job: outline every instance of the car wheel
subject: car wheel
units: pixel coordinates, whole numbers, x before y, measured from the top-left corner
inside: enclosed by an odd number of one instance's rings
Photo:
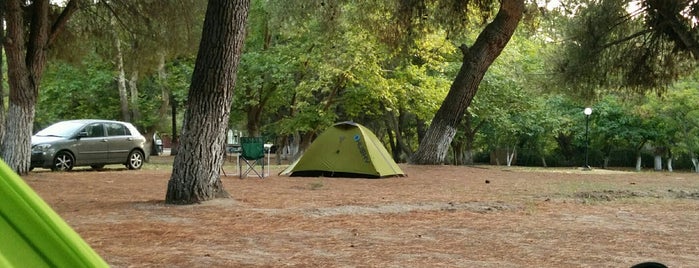
[[[95,170],[101,170],[103,169],[105,165],[103,164],[99,164],[101,165],[91,165],[91,168]]]
[[[128,161],[126,165],[128,169],[132,169],[132,170],[136,169],[140,169],[142,166],[144,161],[144,157],[143,153],[138,150],[134,150],[129,154]]]
[[[66,152],[58,152],[54,159],[52,170],[55,171],[71,171],[74,166],[74,158],[70,153]]]

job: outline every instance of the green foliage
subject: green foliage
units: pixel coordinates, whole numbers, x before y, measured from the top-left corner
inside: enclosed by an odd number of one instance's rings
[[[58,121],[70,119],[87,118],[116,119],[120,118],[118,93],[109,64],[102,62],[96,57],[87,58],[81,66],[74,66],[60,62],[54,62],[49,65],[42,81],[40,97],[36,108],[35,131]]]
[[[51,51],[52,57],[68,62],[80,63],[83,57],[95,53],[106,59],[114,59],[116,55],[115,45],[117,41],[121,42],[126,68],[148,74],[155,71],[162,55],[169,59],[181,57],[190,57],[196,53],[201,35],[201,29],[207,1],[190,0],[152,1],[113,0],[111,1],[82,1],[81,6],[81,11],[77,12]],[[75,49],[77,46],[84,49]]]
[[[699,87],[699,76],[695,75],[690,79],[685,79],[672,86],[662,97],[654,96],[649,96],[647,101],[642,107],[642,111],[648,115],[645,119],[655,126],[659,131],[657,138],[653,140],[654,145],[671,147],[675,155],[682,154],[693,155],[699,153],[699,97],[697,90]]]
[[[609,155],[613,150],[621,148],[630,148],[639,151],[646,142],[653,139],[657,136],[657,129],[648,124],[648,121],[643,119],[639,113],[634,102],[628,100],[625,102],[618,97],[613,95],[609,95],[593,106],[593,115],[591,115],[593,123],[591,134],[594,139],[593,147],[603,151],[604,155]]]
[[[682,25],[666,17],[660,21],[656,13],[661,12],[644,4],[639,10],[631,9],[636,1],[601,0],[584,0],[570,2],[572,13],[567,17],[561,17],[564,25],[564,42],[561,48],[561,56],[553,71],[561,74],[561,83],[569,86],[569,90],[589,100],[601,92],[616,90],[620,87],[637,92],[655,91],[661,92],[681,76],[690,73],[696,61],[686,50],[677,49],[679,44],[676,38],[669,38],[667,26],[671,25],[679,27],[688,27],[689,21]],[[697,40],[697,36],[686,32],[688,39]],[[684,16],[680,13],[674,13],[673,18]],[[645,4],[650,1],[640,1]],[[673,31],[670,35],[679,33]]]
[[[395,1],[339,1],[322,3],[315,1],[256,1],[252,2],[245,49],[239,67],[230,122],[232,128],[243,129],[251,122],[259,125],[261,133],[271,137],[315,133],[338,121],[351,120],[370,126],[387,145],[396,145],[398,137],[406,148],[399,148],[404,155],[416,148],[422,122],[428,124],[443,100],[461,64],[462,56],[456,45],[473,38],[467,30],[456,35],[453,28],[442,27],[440,23],[460,17],[445,18],[444,1],[427,1],[423,11],[428,19],[416,21],[409,38],[399,40],[402,29],[394,23]],[[609,156],[618,151],[636,152],[645,142],[668,147],[679,157],[698,151],[699,110],[696,106],[697,77],[691,77],[670,88],[662,98],[649,95],[635,100],[621,94],[612,95],[619,84],[630,81],[621,71],[633,63],[611,58],[623,50],[604,46],[643,28],[639,21],[584,39],[570,39],[573,43],[563,43],[567,56],[561,60],[569,77],[566,81],[551,78],[550,73],[563,32],[566,37],[597,33],[609,25],[591,23],[625,14],[623,3],[597,1],[608,14],[591,9],[579,9],[579,17],[569,17],[553,12],[545,15],[556,20],[589,22],[578,27],[562,27],[550,20],[533,18],[532,23],[541,27],[521,29],[490,68],[469,110],[472,130],[464,123],[457,133],[453,147],[463,151],[467,132],[475,131],[474,149],[482,154],[501,147],[517,147],[518,154],[550,159],[549,165],[576,165],[584,154],[585,126],[584,107],[591,106],[594,110],[590,120],[591,156]],[[110,30],[106,20],[91,19],[86,13],[79,21],[92,31],[79,32],[72,28],[73,38],[91,40],[80,52],[82,56],[51,63],[42,84],[35,129],[59,120],[90,117],[120,118],[119,99],[116,86],[111,34],[97,33],[96,29]],[[124,21],[127,27],[118,32],[128,44],[141,46],[128,53],[127,58],[139,57],[140,53],[152,53],[142,59],[134,59],[129,65],[143,67],[142,78],[138,83],[141,118],[137,125],[162,131],[168,130],[169,118],[161,118],[162,88],[167,89],[178,108],[184,107],[191,82],[195,54],[187,40],[171,48],[166,44],[199,33],[195,26],[186,37],[180,32],[202,11],[195,7],[185,23],[176,27],[169,12],[151,17],[150,25],[129,26],[138,19]],[[165,80],[160,80],[152,64],[157,51],[154,47],[167,48]],[[176,28],[174,36],[142,40],[147,30],[165,31],[171,26]],[[480,17],[468,16],[466,23],[475,30],[480,28]],[[150,15],[150,3],[138,3],[133,7]],[[101,14],[103,6],[88,6],[88,13]],[[115,7],[128,7],[133,3],[115,3]],[[592,97],[583,103],[579,96]],[[471,14],[492,15],[471,10]],[[138,31],[127,37],[128,29]],[[571,94],[574,88],[582,94]]]
[[[369,10],[361,8],[371,3],[328,3],[315,11],[294,9],[313,4],[301,1],[284,10],[277,9],[277,2],[253,2],[253,17],[258,18],[251,20],[248,44],[242,59],[234,108],[236,110],[232,125],[241,125],[251,117],[242,117],[258,105],[264,105],[265,119],[276,130],[287,134],[322,129],[339,120],[371,121],[380,120],[385,114],[403,110],[410,113],[419,113],[421,118],[430,119],[448,87],[449,79],[443,75],[446,69],[445,59],[455,52],[455,48],[438,35],[430,35],[416,41],[414,56],[420,64],[415,65],[396,56],[381,40],[381,36],[372,35],[372,28],[356,19],[367,16],[386,22],[384,16],[379,16],[380,10]],[[291,16],[281,16],[276,12],[289,13],[293,10]],[[319,15],[332,14],[330,18]]]
[[[194,59],[189,57],[183,57],[175,59],[166,65],[167,75],[165,81],[162,81],[163,85],[169,89],[171,97],[181,105],[186,102],[188,90],[191,83],[191,79],[194,68]]]

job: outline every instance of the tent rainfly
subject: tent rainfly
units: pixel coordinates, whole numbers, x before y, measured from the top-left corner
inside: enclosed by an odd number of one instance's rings
[[[0,237],[2,241],[0,245],[0,267],[91,267],[110,267],[77,233],[14,172],[0,159],[0,221]]]
[[[332,177],[377,178],[393,176],[406,176],[394,161],[389,153],[371,130],[357,123],[351,122],[340,122],[329,128],[316,138],[300,158],[279,174],[304,177],[315,177],[319,176]]]

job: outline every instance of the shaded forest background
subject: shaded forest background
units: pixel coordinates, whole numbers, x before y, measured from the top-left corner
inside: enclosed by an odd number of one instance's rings
[[[456,165],[480,163],[550,166],[583,166],[587,151],[591,166],[696,170],[699,147],[699,78],[692,54],[663,52],[679,50],[671,41],[655,40],[645,30],[651,22],[650,6],[629,6],[626,1],[582,1],[565,1],[561,5],[545,7],[545,3],[527,2],[524,18],[507,47],[488,70],[455,135],[444,162]],[[398,162],[407,162],[415,151],[455,77],[462,60],[461,44],[471,44],[495,13],[473,8],[462,25],[466,30],[445,28],[440,21],[439,9],[426,4],[420,18],[407,33],[392,24],[394,1],[296,1],[292,3],[251,0],[244,50],[240,62],[229,124],[232,133],[244,136],[263,136],[276,146],[277,159],[294,159],[323,130],[335,122],[350,120],[366,125],[378,135]],[[82,5],[50,50],[38,98],[33,128],[35,132],[57,121],[78,118],[100,118],[132,121],[150,139],[156,132],[177,144],[205,13],[206,1],[180,1],[166,3],[145,1]],[[646,43],[664,48],[651,50],[662,54],[645,54],[618,46],[645,47]],[[665,1],[685,4],[687,17],[695,16],[696,1]],[[688,31],[696,37],[695,24],[690,19]],[[662,60],[652,63],[636,61],[643,57]],[[7,102],[8,84],[3,85],[3,102]],[[588,106],[594,111],[587,119],[582,110]],[[614,12],[595,12],[595,8]],[[586,119],[590,124],[586,136]]]

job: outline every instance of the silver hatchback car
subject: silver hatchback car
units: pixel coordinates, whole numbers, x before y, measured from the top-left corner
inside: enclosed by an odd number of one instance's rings
[[[85,119],[58,122],[36,133],[31,140],[32,151],[31,162],[31,168],[49,168],[55,171],[58,170],[67,171],[76,166],[90,166],[95,169],[101,169],[107,164],[123,164],[130,169],[140,169],[144,162],[144,148],[146,140],[132,124],[118,121]]]

